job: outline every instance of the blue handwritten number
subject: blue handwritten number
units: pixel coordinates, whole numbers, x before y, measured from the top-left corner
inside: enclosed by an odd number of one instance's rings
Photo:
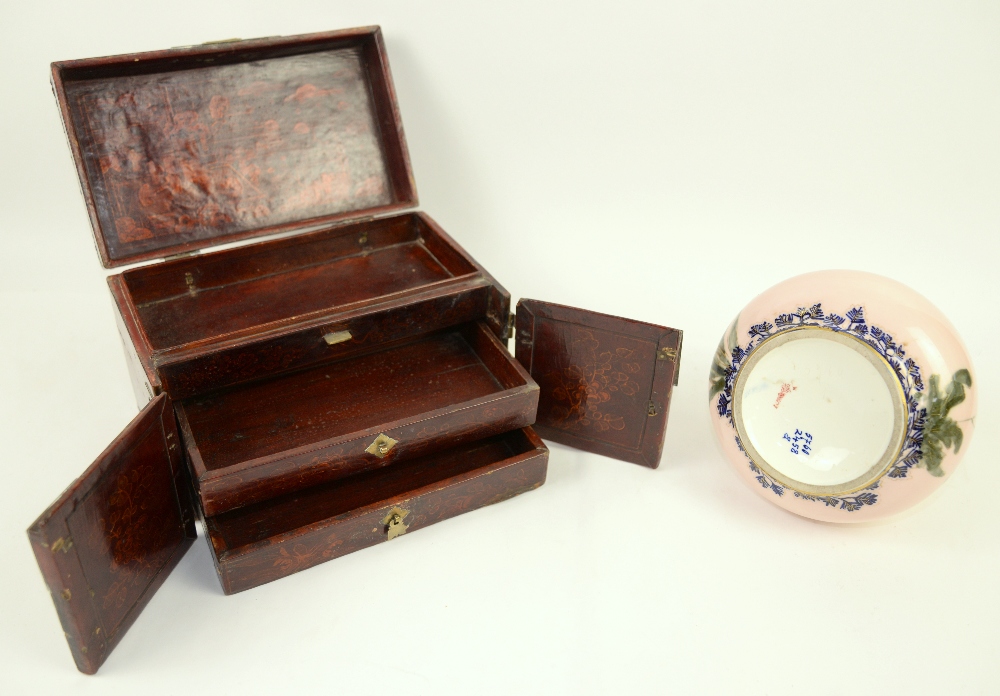
[[[794,435],[784,434],[782,438],[791,444],[790,452],[793,454],[799,454],[801,452],[806,455],[810,455],[813,438],[811,434],[800,429],[795,429]]]

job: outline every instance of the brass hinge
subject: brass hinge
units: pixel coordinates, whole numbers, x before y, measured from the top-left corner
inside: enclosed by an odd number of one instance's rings
[[[171,47],[174,49],[186,49],[197,48],[207,46],[221,45],[243,41],[245,40],[241,38],[230,38],[226,39],[206,41],[199,44],[192,44],[182,45]],[[282,35],[273,35],[272,36],[258,37],[253,39],[249,39],[246,41],[262,41],[272,39],[281,38]]]
[[[191,257],[198,255],[200,255],[201,251],[200,249],[196,249],[188,251],[179,253],[165,256],[163,260],[164,262],[173,261],[173,260]]]
[[[229,38],[227,39],[207,41],[202,43],[203,46],[210,45],[224,44],[243,41],[245,40],[241,38]],[[270,36],[257,37],[245,41],[261,41],[282,38],[283,35],[268,35]]]
[[[677,350],[668,346],[661,348],[657,356],[657,360],[665,360],[676,361],[678,354]]]
[[[62,551],[64,553],[68,553],[69,549],[73,546],[73,541],[71,537],[61,537],[52,544],[51,549],[52,552]]]
[[[680,353],[683,339],[683,333],[678,331],[677,347],[673,348],[669,346],[664,346],[657,351],[657,361],[668,361],[672,362],[674,366],[673,385],[677,386],[679,382]]]
[[[509,313],[506,324],[504,328],[503,335],[503,340],[508,340],[513,337],[516,318],[516,315],[513,313]]]

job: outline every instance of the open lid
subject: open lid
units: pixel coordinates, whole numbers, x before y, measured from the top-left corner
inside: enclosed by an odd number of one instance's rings
[[[111,267],[195,250],[240,239],[324,225],[334,221],[413,207],[417,198],[391,76],[379,27],[370,27],[326,33],[226,42],[147,53],[52,63],[52,79],[104,267]]]
[[[524,298],[517,305],[515,325],[515,356],[541,388],[535,429],[544,438],[581,449],[653,468],[658,466],[662,450],[672,388],[676,383],[681,353],[682,331],[598,313]]]
[[[151,401],[122,433],[28,530],[29,538],[58,613],[77,667],[88,675],[95,673],[196,538],[191,492],[184,465],[170,397],[163,393]]]

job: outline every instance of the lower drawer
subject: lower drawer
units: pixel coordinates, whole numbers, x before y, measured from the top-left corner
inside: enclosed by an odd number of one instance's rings
[[[530,427],[464,445],[436,454],[402,462],[390,467],[373,470],[204,519],[207,537],[225,594],[246,590],[338,557],[386,541],[471,510],[499,502],[544,484],[549,451]]]

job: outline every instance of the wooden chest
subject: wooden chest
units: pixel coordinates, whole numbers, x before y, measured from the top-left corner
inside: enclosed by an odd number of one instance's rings
[[[196,537],[195,518],[201,518],[224,592],[235,593],[537,487],[545,481],[548,451],[538,436],[654,468],[659,461],[683,337],[680,331],[538,301],[522,300],[512,314],[509,293],[428,216],[420,211],[380,29],[366,28],[318,34],[260,39],[53,64],[53,82],[104,267],[142,263],[108,279],[141,413],[28,531],[79,670],[94,673]],[[201,253],[209,247],[260,237],[266,239]],[[506,349],[513,333],[515,357]]]

